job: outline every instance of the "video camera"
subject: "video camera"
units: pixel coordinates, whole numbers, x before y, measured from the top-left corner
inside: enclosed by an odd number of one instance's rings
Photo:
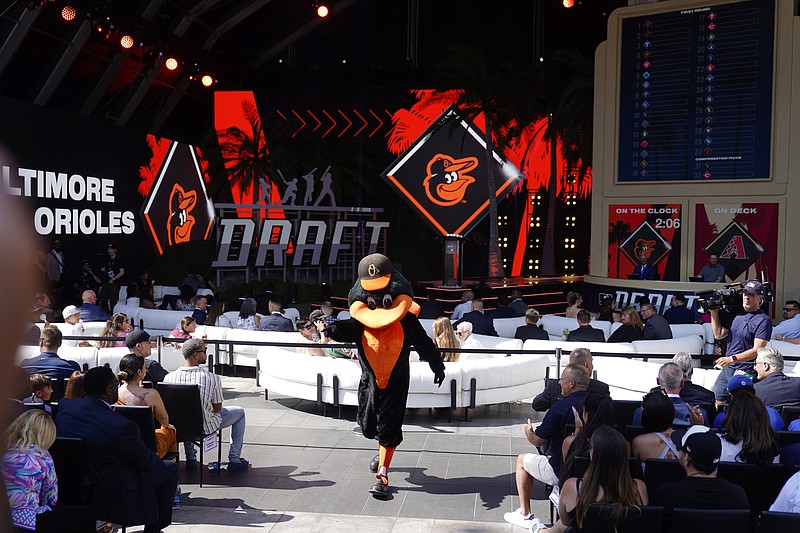
[[[704,313],[711,310],[723,308],[728,312],[733,314],[742,308],[742,295],[744,291],[744,285],[741,283],[733,283],[719,289],[714,289],[710,291],[704,291],[696,292],[698,309],[699,312]],[[773,288],[770,282],[763,282],[764,298],[764,303],[768,303],[772,301],[773,297]]]

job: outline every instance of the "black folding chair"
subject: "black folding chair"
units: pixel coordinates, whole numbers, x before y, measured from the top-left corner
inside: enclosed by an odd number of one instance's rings
[[[632,424],[634,412],[637,408],[641,407],[641,401],[621,400],[612,400],[612,404],[614,411],[614,425],[620,432],[624,433],[626,426]]]
[[[51,395],[50,402],[57,402],[63,398],[68,378],[62,378],[60,379],[52,379],[52,387],[53,391]]]
[[[203,471],[205,470],[203,441],[209,434],[204,433],[203,416],[199,387],[197,384],[176,384],[163,382],[158,384],[157,388],[167,411],[170,415],[170,423],[176,427],[177,443],[191,442],[199,447],[200,487],[203,483]],[[222,430],[221,427],[218,431],[218,453],[217,464],[221,463],[222,443]]]
[[[758,525],[755,532],[760,533],[788,532],[800,530],[800,514],[794,513],[777,512],[771,511],[765,511],[761,513]]]
[[[140,436],[145,445],[154,452],[157,451],[153,414],[153,410],[151,406],[140,406],[114,405],[114,411],[135,423],[140,428]]]
[[[675,508],[671,516],[669,533],[705,533],[711,531],[723,531],[727,533],[750,533],[750,511],[746,509],[699,509]]]
[[[797,471],[797,467],[774,464],[763,466],[752,464],[725,462],[721,462],[718,469],[718,476],[723,478],[742,487],[747,495],[750,504],[750,508],[753,518],[757,517],[760,512],[767,510],[775,500],[786,481]]]
[[[781,408],[781,416],[784,422],[785,427],[788,429],[789,424],[794,420],[800,418],[800,406],[785,406]]]
[[[616,533],[639,533],[648,531],[655,532],[661,531],[663,519],[663,506],[626,506],[623,511],[616,529]],[[585,522],[584,533],[614,533],[609,521],[613,513],[614,507],[609,505],[591,504],[589,508]]]
[[[662,484],[667,482],[676,481],[684,478],[686,473],[679,461],[672,459],[647,459],[645,462],[644,477],[644,481],[647,487],[648,494],[652,495],[657,487]]]
[[[84,473],[87,469],[87,458],[84,440],[79,438],[58,437],[49,450],[53,460],[58,480],[58,486],[59,490],[58,499],[59,504],[66,504],[79,505],[84,504],[89,496],[83,488]]]

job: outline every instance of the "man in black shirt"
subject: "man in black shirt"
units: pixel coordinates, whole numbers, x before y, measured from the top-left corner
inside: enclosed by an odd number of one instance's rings
[[[651,501],[651,505],[663,505],[665,514],[669,515],[676,508],[709,509],[749,509],[749,501],[743,488],[724,479],[717,477],[716,472],[721,454],[721,442],[719,436],[707,427],[697,425],[685,430],[677,430],[672,433],[671,439],[680,452],[679,461],[688,475],[681,480],[662,484],[655,489]]]
[[[549,410],[552,405],[558,400],[563,399],[561,388],[559,381],[555,379],[549,379],[542,393],[538,394],[532,401],[532,408],[536,411],[543,412]],[[569,364],[576,364],[584,368],[589,378],[591,378],[593,371],[593,360],[591,352],[588,348],[576,348],[570,353]],[[610,394],[608,385],[595,379],[589,379],[587,393],[595,393],[602,394],[608,397]]]

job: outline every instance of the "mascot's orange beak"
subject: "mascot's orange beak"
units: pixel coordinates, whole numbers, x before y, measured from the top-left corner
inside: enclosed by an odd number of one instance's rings
[[[373,329],[380,329],[401,320],[411,308],[414,302],[410,295],[402,294],[394,299],[391,307],[385,308],[370,309],[367,304],[361,301],[356,301],[351,305],[349,310],[352,317],[362,323],[365,327]]]

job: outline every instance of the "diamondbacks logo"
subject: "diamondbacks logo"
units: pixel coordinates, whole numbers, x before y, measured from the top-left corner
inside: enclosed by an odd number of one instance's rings
[[[170,200],[171,212],[167,224],[168,241],[170,245],[187,242],[191,241],[191,236],[192,230],[195,224],[195,217],[190,214],[195,207],[197,200],[197,192],[193,190],[186,192],[180,184],[175,183],[170,194]]]
[[[427,175],[423,182],[424,189],[429,200],[440,206],[451,206],[463,202],[467,187],[475,182],[475,178],[465,172],[478,167],[478,158],[469,156],[459,159],[443,154],[436,154],[427,164]]]
[[[727,277],[733,280],[739,277],[765,253],[765,247],[755,239],[745,226],[734,219],[704,248],[705,254],[718,254],[720,263],[724,266]]]
[[[734,235],[729,242],[722,253],[719,257],[721,259],[739,259],[746,260],[747,256],[743,240],[742,235]]]

